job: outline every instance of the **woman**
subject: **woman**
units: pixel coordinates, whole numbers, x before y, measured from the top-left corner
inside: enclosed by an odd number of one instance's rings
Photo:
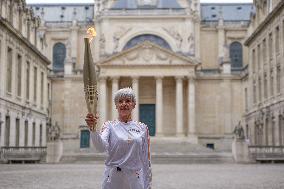
[[[150,142],[148,129],[146,125],[140,122],[134,121],[131,118],[131,114],[136,104],[136,98],[132,89],[130,88],[123,88],[116,92],[114,99],[115,105],[118,112],[118,119],[112,121],[108,121],[104,123],[100,132],[96,131],[91,132],[91,136],[94,146],[98,151],[107,153],[107,157],[105,163],[106,167],[102,187],[102,189],[151,189],[151,171],[150,152],[149,148]],[[89,127],[97,123],[98,116],[95,117],[91,114],[87,114],[86,121]]]

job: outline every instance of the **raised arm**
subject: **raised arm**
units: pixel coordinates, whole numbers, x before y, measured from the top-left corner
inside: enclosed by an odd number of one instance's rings
[[[95,128],[92,132],[91,129],[90,130],[90,135],[95,148],[100,152],[106,152],[108,148],[109,144],[109,140],[108,142],[109,136],[109,126],[110,122],[105,122],[102,127],[101,131],[99,131],[96,129]],[[92,127],[92,125],[97,123],[98,117],[99,116],[94,117],[92,114],[88,114],[86,118],[86,122],[89,128],[93,128]]]

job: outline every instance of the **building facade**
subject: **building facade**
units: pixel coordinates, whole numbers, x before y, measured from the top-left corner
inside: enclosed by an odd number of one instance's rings
[[[57,122],[61,129],[61,138],[64,143],[64,154],[80,153],[83,147],[88,147],[89,143],[81,139],[89,139],[84,130],[86,110],[83,88],[82,73],[84,51],[83,46],[83,39],[88,26],[95,25],[98,34],[91,46],[95,63],[99,71],[99,102],[100,124],[107,120],[116,118],[116,111],[112,100],[114,91],[123,87],[132,87],[136,93],[138,102],[132,118],[147,123],[153,137],[177,137],[186,138],[193,143],[197,143],[220,150],[231,150],[232,134],[234,127],[242,117],[244,110],[243,95],[243,69],[248,63],[247,48],[243,46],[249,27],[250,15],[253,10],[253,4],[202,4],[197,0],[192,1],[180,0],[169,1],[163,0],[157,0],[145,1],[110,0],[105,2],[97,1],[93,4],[73,4],[68,5],[58,4],[48,5],[40,4],[30,5],[38,16],[44,21],[41,28],[47,39],[48,48],[47,55],[52,61],[53,74],[50,76],[52,81],[52,122]]]
[[[246,101],[247,101],[245,116],[247,138],[248,137],[252,145],[263,147],[278,147],[284,145],[284,105],[283,101],[284,97],[284,34],[284,22],[283,18],[284,12],[284,2],[279,0],[271,1],[260,1],[256,0],[254,2],[256,9],[256,13],[253,18],[251,32],[249,37],[246,42],[249,49],[249,66]]]
[[[48,91],[50,91],[50,83],[47,77],[49,71],[48,66],[51,62],[44,56],[45,46],[45,37],[38,30],[40,19],[35,16],[32,10],[27,7],[25,1],[20,0],[16,1],[5,0],[0,2],[0,138],[1,156],[6,160],[15,160],[22,155],[28,158],[28,160],[40,160],[44,152],[46,145],[46,125],[49,115],[49,102]],[[13,156],[16,152],[19,156],[17,157]]]

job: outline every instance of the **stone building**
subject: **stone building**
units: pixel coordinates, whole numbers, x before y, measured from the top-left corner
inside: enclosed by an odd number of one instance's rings
[[[46,45],[45,37],[39,30],[40,19],[36,17],[31,9],[27,7],[24,0],[20,0],[14,1],[10,0],[0,1],[0,138],[1,156],[6,160],[16,160],[24,157],[28,160],[40,160],[44,152],[46,145],[46,124],[49,114],[48,91],[50,91],[50,83],[47,78],[50,61],[45,57],[44,53]],[[16,158],[13,154],[17,154]]]
[[[220,150],[231,150],[232,130],[241,118],[244,111],[243,95],[243,69],[248,62],[247,49],[244,45],[253,8],[253,4],[200,4],[199,0],[188,1],[184,0],[139,0],[135,1],[119,0],[97,1],[93,4],[38,4],[30,5],[36,14],[40,16],[44,24],[39,28],[46,35],[48,47],[47,56],[52,60],[52,120],[61,127],[61,138],[64,143],[64,154],[80,153],[82,149],[89,146],[88,132],[84,130],[86,110],[83,90],[82,73],[84,51],[83,46],[83,39],[88,25],[95,25],[98,34],[91,46],[95,63],[99,71],[99,110],[101,123],[109,119],[115,119],[116,115],[112,100],[114,91],[120,88],[128,86],[132,87],[138,97],[137,107],[133,114],[133,118],[147,123],[153,137],[176,137],[187,138],[189,141]]]
[[[280,0],[263,1],[257,0],[254,2],[256,9],[256,14],[253,16],[252,21],[249,38],[245,42],[249,49],[249,66],[247,79],[248,81],[245,89],[246,103],[245,114],[246,132],[251,144],[263,147],[278,147],[284,145],[284,104],[283,102],[284,96],[284,21],[283,17],[284,13],[284,2]]]

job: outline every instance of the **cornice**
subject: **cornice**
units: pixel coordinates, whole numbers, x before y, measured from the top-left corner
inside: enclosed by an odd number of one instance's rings
[[[13,35],[25,45],[32,51],[38,55],[41,60],[43,60],[43,61],[46,65],[50,65],[51,63],[47,57],[45,56],[32,44],[21,34],[7,22],[7,20],[0,16],[0,25],[4,27],[8,30],[9,33]]]
[[[262,32],[266,25],[270,23],[272,19],[274,19],[279,12],[283,10],[284,6],[284,1],[281,1],[273,10],[265,19],[255,30],[245,42],[244,44],[247,46],[249,46],[252,42],[260,33],[261,32]]]

